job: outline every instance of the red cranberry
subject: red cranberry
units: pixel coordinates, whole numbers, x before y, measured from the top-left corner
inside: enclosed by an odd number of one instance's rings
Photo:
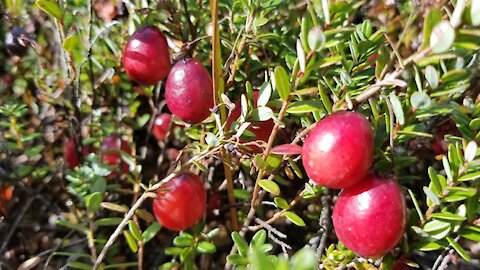
[[[162,113],[156,117],[153,124],[152,131],[153,134],[157,140],[161,141],[165,140],[166,136],[170,129],[172,117],[171,114],[167,113]]]
[[[64,154],[64,158],[65,162],[70,169],[72,170],[79,165],[79,160],[75,147],[75,142],[73,139],[69,139],[65,145],[63,147]],[[83,146],[82,147],[82,151],[84,156],[88,155],[88,151],[87,147]]]
[[[163,187],[157,193],[158,198],[153,201],[153,210],[156,218],[165,228],[176,231],[181,231],[193,226],[203,217],[206,207],[206,191],[200,177],[191,173],[181,173],[170,181]]]
[[[406,225],[406,209],[405,200],[399,185],[394,181],[390,179],[383,179],[373,174],[370,174],[358,184],[352,187],[343,190],[339,196],[333,210],[333,222],[336,234],[339,240],[348,248],[358,255],[363,257],[372,258],[377,258],[384,255],[395,247],[401,239],[403,233]]]
[[[260,140],[266,142],[268,142],[269,137],[274,127],[274,123],[272,119],[266,121],[260,122],[251,123],[247,129],[249,131],[255,134],[256,140]],[[241,101],[239,100],[235,103],[235,107],[230,116],[227,122],[227,128],[230,128],[233,122],[239,118],[241,114]],[[254,100],[254,108],[258,107],[257,103],[258,99],[259,92],[253,92]],[[256,153],[262,150],[257,147],[253,147]],[[241,142],[246,142],[245,140]]]
[[[112,166],[118,166],[120,163],[121,169],[121,174],[128,173],[129,169],[128,164],[122,161],[120,154],[120,150],[127,153],[131,153],[131,150],[127,142],[115,136],[109,136],[104,138],[100,147],[101,155],[101,161],[106,164]],[[114,170],[111,175],[116,173],[117,170]]]
[[[216,215],[215,211],[218,211],[221,207],[221,197],[219,193],[217,192],[213,192],[215,193],[212,193],[208,200],[207,207],[206,212],[207,210],[207,218],[210,219],[214,218]]]
[[[172,69],[167,79],[165,91],[165,96],[168,107],[173,114],[185,122],[192,124],[196,124],[201,122],[207,118],[210,114],[210,109],[214,106],[212,81],[208,71],[201,63],[196,60],[191,58],[187,58],[176,63]]]
[[[152,85],[162,80],[167,76],[170,66],[170,56],[166,38],[163,33],[161,33],[159,29],[153,26],[149,26],[138,29],[129,39],[123,53],[123,65],[125,70],[130,78],[140,84],[145,85]]]
[[[319,185],[338,189],[350,187],[362,180],[367,174],[373,162],[374,142],[374,137],[371,125],[362,114],[354,112],[338,112],[324,118],[317,125],[308,135],[302,148],[302,154],[303,164],[310,179]]]

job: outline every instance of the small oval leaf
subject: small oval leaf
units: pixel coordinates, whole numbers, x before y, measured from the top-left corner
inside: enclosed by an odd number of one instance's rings
[[[262,188],[268,192],[278,196],[280,193],[280,189],[278,185],[278,184],[273,181],[269,180],[261,180],[260,179],[259,184]]]
[[[296,225],[301,227],[305,226],[305,223],[302,218],[301,218],[296,214],[292,212],[288,211],[284,213],[285,216]]]

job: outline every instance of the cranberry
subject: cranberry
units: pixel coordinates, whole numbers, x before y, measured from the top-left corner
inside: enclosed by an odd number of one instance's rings
[[[218,213],[216,213],[221,207],[222,202],[221,201],[221,197],[219,193],[214,191],[208,199],[207,207],[206,212],[207,210],[207,218],[210,219],[214,218]]]
[[[348,248],[358,255],[363,257],[372,258],[377,258],[385,254],[395,247],[400,240],[405,229],[406,223],[406,209],[405,200],[399,185],[394,181],[390,179],[384,179],[374,174],[370,174],[355,186],[343,190],[339,196],[333,210],[333,222],[336,234],[339,240]]]
[[[157,197],[153,202],[153,210],[156,218],[165,228],[176,231],[181,231],[193,226],[203,217],[206,207],[206,191],[200,177],[191,173],[181,173],[166,184],[161,190],[157,192]]]
[[[79,165],[79,160],[75,147],[75,142],[73,139],[69,139],[65,145],[63,147],[64,154],[64,158],[65,162],[70,169],[72,170]],[[84,156],[88,155],[88,151],[87,147],[83,146],[82,146],[82,151]]]
[[[170,56],[166,37],[161,33],[159,29],[153,26],[148,26],[139,29],[130,37],[125,47],[123,54],[123,65],[125,70],[130,78],[140,84],[145,85],[150,85],[155,84],[167,76],[170,66]]]
[[[122,140],[115,136],[109,136],[104,138],[100,147],[101,154],[102,154],[101,158],[101,162],[111,166],[118,166],[121,162],[121,174],[126,174],[129,170],[128,164],[122,161],[120,154],[120,150],[127,153],[131,153],[131,150],[126,141]],[[116,173],[116,170],[114,170],[111,175]],[[120,149],[119,147],[120,144]]]
[[[165,140],[166,136],[169,131],[171,124],[172,117],[171,114],[167,113],[162,113],[156,117],[153,124],[152,131],[153,134],[157,140],[161,141]]]
[[[210,109],[214,106],[212,81],[208,71],[201,63],[196,60],[191,58],[187,58],[176,63],[172,69],[167,79],[165,91],[165,96],[168,107],[173,114],[185,122],[192,124],[196,124],[201,122],[207,118],[210,114]]]
[[[354,112],[338,112],[324,118],[317,125],[308,135],[302,148],[302,154],[303,164],[310,179],[319,185],[338,189],[350,187],[364,178],[367,174],[373,162],[374,142],[374,137],[371,125],[362,114]]]
[[[247,129],[249,131],[255,134],[256,140],[260,140],[266,142],[268,142],[269,137],[274,127],[274,123],[272,119],[267,120],[267,121],[251,123]],[[227,128],[230,128],[231,124],[240,117],[241,113],[241,101],[239,100],[235,103],[235,107],[230,116],[227,122]],[[259,92],[253,92],[254,100],[254,108],[258,107],[257,103],[258,99]],[[261,148],[253,147],[255,152],[259,152]],[[246,141],[241,141],[244,142]]]

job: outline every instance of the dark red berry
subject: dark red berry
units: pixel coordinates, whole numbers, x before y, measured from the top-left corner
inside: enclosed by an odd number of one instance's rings
[[[208,71],[201,63],[196,60],[191,58],[187,58],[176,63],[172,69],[167,79],[165,91],[165,97],[168,107],[173,114],[183,121],[192,124],[196,124],[202,122],[211,114],[210,109],[214,106],[212,81]]]
[[[69,139],[65,144],[63,148],[64,154],[64,158],[65,162],[69,168],[73,170],[73,169],[79,165],[79,160],[76,149],[75,148],[75,142],[73,139]],[[84,156],[88,155],[88,151],[87,147],[83,146],[82,146],[82,151]]]
[[[303,164],[310,179],[319,185],[338,189],[350,187],[362,180],[367,174],[373,162],[374,144],[374,137],[371,125],[362,114],[354,112],[338,112],[324,118],[317,125],[308,135],[302,148],[302,154]]]
[[[166,136],[170,129],[172,117],[172,115],[168,113],[162,113],[155,118],[154,121],[152,128],[152,133],[155,137],[157,140],[161,141],[165,140]]]
[[[156,218],[165,228],[176,231],[181,231],[193,226],[202,218],[205,213],[206,205],[206,191],[200,177],[191,173],[181,173],[175,177],[161,188],[161,190],[157,192],[157,197],[153,202],[153,210]]]
[[[100,147],[101,157],[101,161],[105,164],[111,166],[121,166],[121,174],[128,173],[129,169],[128,164],[121,160],[121,156],[120,152],[123,151],[123,152],[131,154],[131,150],[127,142],[115,136],[109,136],[104,138]],[[116,174],[117,170],[115,169],[111,175]]]
[[[261,122],[254,122],[250,124],[247,130],[255,134],[255,139],[260,141],[267,142],[272,131],[274,126],[274,123],[272,119]],[[231,115],[227,122],[227,128],[230,128],[233,122],[239,118],[241,114],[241,101],[239,100],[235,103],[235,107],[231,114]],[[253,92],[254,100],[254,108],[258,108],[258,104],[257,104],[259,92]],[[259,152],[262,150],[258,147],[252,147],[255,152]],[[245,143],[246,141],[241,140]]]
[[[401,238],[406,226],[406,209],[405,200],[399,185],[394,181],[390,179],[385,179],[370,173],[368,176],[355,186],[343,190],[339,196],[334,206],[333,213],[333,222],[336,234],[339,240],[348,248],[358,255],[363,257],[372,258],[377,258],[382,256],[391,250],[397,245]]]
[[[148,26],[139,29],[130,37],[125,47],[123,54],[123,65],[125,70],[130,78],[140,84],[145,85],[152,85],[164,79],[167,75],[170,68],[170,55],[166,38],[163,33],[161,33],[159,29],[153,26]]]

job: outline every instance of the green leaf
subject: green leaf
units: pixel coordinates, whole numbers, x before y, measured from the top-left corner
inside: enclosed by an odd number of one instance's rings
[[[435,242],[425,242],[417,241],[411,245],[411,248],[415,250],[426,251],[430,251],[437,250],[443,248],[443,246]]]
[[[439,180],[437,171],[432,167],[429,167],[428,170],[428,174],[430,179],[433,186],[432,191],[437,195],[441,195],[443,191],[442,187]]]
[[[149,120],[150,118],[150,114],[145,114],[137,118],[135,125],[135,127],[139,129],[145,126]]]
[[[191,235],[187,234],[184,233],[184,234],[178,236],[174,238],[173,242],[175,246],[182,247],[187,247],[192,245],[194,241],[194,239]]]
[[[442,53],[447,51],[452,45],[455,39],[455,31],[450,22],[443,20],[438,23],[433,29],[430,38],[430,45],[432,48],[434,53]]]
[[[297,39],[296,47],[297,51],[297,56],[300,69],[301,72],[305,74],[306,62],[304,49],[300,40],[301,39]]]
[[[282,209],[286,209],[289,208],[289,205],[286,200],[280,197],[275,197],[274,200],[275,204],[280,208]]]
[[[253,121],[258,122],[266,121],[274,118],[274,114],[271,108],[267,107],[259,107],[251,111],[250,117],[251,116],[252,117]]]
[[[428,199],[429,199],[436,205],[440,205],[440,202],[438,198],[433,192],[432,190],[425,186],[423,188],[424,193],[427,195]]]
[[[473,161],[475,159],[478,147],[477,143],[474,141],[470,141],[467,145],[465,149],[464,157],[465,161],[469,163]]]
[[[86,233],[90,230],[87,227],[79,224],[74,224],[64,220],[58,220],[57,219],[56,224],[62,226],[79,231],[85,233]]]
[[[313,50],[319,52],[322,48],[325,42],[325,36],[321,28],[319,27],[314,27],[316,28],[312,28],[308,33],[307,41],[308,39],[308,45],[312,51]]]
[[[267,235],[266,231],[262,229],[263,230],[260,230],[256,233],[255,234],[252,238],[251,244],[252,244],[258,247],[259,246],[264,244],[266,240]]]
[[[322,101],[318,100],[302,100],[304,101],[299,101],[291,103],[287,108],[287,112],[293,114],[303,114],[318,111],[323,109],[323,105]]]
[[[441,212],[439,213],[432,213],[430,216],[430,217],[435,218],[446,220],[461,221],[466,220],[466,217],[465,217],[448,212]]]
[[[230,264],[235,265],[247,265],[249,262],[248,258],[244,256],[242,256],[238,254],[231,254],[227,256],[227,260]]]
[[[461,257],[467,261],[470,261],[471,258],[470,257],[464,249],[457,243],[451,238],[450,237],[446,237],[446,239],[449,243]]]
[[[159,232],[162,227],[160,223],[156,222],[152,224],[142,233],[143,242],[146,243],[148,242],[155,237],[155,235]]]
[[[290,94],[290,84],[288,75],[284,68],[281,66],[277,66],[274,71],[275,83],[275,85],[278,91],[279,95],[282,100],[287,100]]]
[[[138,266],[138,262],[128,262],[124,263],[110,264],[99,269],[123,269],[130,268]]]
[[[216,252],[216,248],[214,244],[211,243],[206,241],[203,241],[199,243],[197,247],[197,251],[200,253],[207,254],[211,254]]]
[[[192,159],[192,163],[194,163],[194,165],[198,167],[201,171],[205,172],[209,172],[208,171],[207,167],[198,161],[194,159]]]
[[[206,135],[205,141],[209,146],[214,147],[219,146],[220,144],[220,142],[216,135],[210,132],[207,132]]]
[[[94,225],[97,226],[117,226],[123,219],[124,218],[115,217],[111,217],[109,218],[105,218],[99,219],[94,221]]]
[[[260,179],[259,184],[262,188],[268,192],[278,196],[280,193],[280,189],[278,185],[278,184],[273,181],[269,180],[261,180]]]
[[[328,96],[325,90],[325,86],[324,88],[323,85],[319,83],[318,86],[319,93],[324,107],[330,115],[332,112],[332,104],[329,97]]]
[[[390,101],[392,105],[392,109],[397,120],[397,121],[400,125],[404,125],[405,122],[403,109],[400,101],[393,91],[391,92],[389,96]]]
[[[38,7],[50,16],[54,17],[57,19],[61,19],[62,17],[62,12],[59,6],[56,1],[52,0],[36,0],[35,2]]]
[[[67,264],[70,268],[75,269],[90,270],[92,269],[92,265],[87,264],[79,262],[73,261],[72,262],[68,262],[68,264]]]
[[[444,221],[438,220],[430,220],[432,221],[428,221],[424,226],[423,229],[425,232],[432,233],[436,232],[437,233],[440,231],[449,230],[451,225],[450,223]]]
[[[136,241],[132,235],[129,231],[124,231],[123,233],[129,247],[132,252],[135,253],[138,251],[138,246],[136,242]]]
[[[92,213],[96,212],[99,208],[103,198],[101,193],[99,192],[95,192],[87,197],[86,201],[86,205],[87,211],[91,212]]]
[[[114,211],[118,212],[125,213],[128,211],[128,208],[125,206],[112,203],[108,202],[102,202],[101,205],[104,208]]]
[[[284,214],[286,217],[296,225],[301,227],[305,226],[305,223],[302,218],[301,218],[296,214],[292,212],[288,211],[287,210]]]
[[[410,102],[413,108],[418,109],[424,109],[430,106],[431,102],[429,95],[423,92],[416,92],[412,94],[410,98]]]
[[[80,42],[78,35],[74,34],[65,39],[63,43],[63,47],[66,51],[71,52],[73,49],[78,47]]]
[[[181,254],[183,252],[184,248],[176,247],[167,247],[165,250],[165,254],[168,255],[173,256],[177,256]]]
[[[478,172],[469,173],[462,176],[457,179],[460,181],[468,181],[475,180],[479,178],[480,178],[480,171],[476,171]]]
[[[136,223],[132,220],[130,220],[128,224],[129,225],[129,229],[132,235],[137,241],[141,241],[143,240],[142,233],[140,230],[140,229]]]
[[[248,245],[244,238],[237,232],[232,232],[231,237],[237,247],[240,256],[246,257],[248,254]]]
[[[317,269],[317,264],[318,264],[315,253],[311,248],[305,247],[300,250],[292,256],[292,258],[290,262],[290,269],[293,270],[313,270]]]

